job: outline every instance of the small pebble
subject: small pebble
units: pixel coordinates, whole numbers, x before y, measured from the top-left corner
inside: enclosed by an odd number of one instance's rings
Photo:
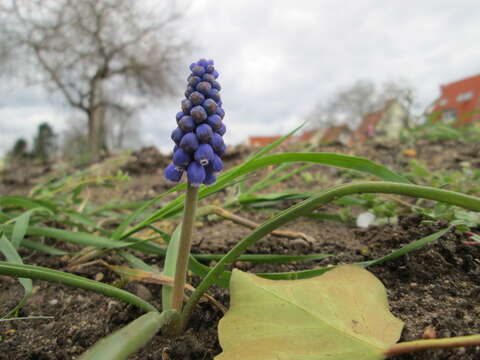
[[[310,249],[310,245],[306,240],[299,238],[294,240],[291,243],[292,247],[297,251],[302,252],[308,251]]]
[[[96,281],[100,281],[104,279],[104,274],[101,272],[97,273],[94,277],[94,278]]]

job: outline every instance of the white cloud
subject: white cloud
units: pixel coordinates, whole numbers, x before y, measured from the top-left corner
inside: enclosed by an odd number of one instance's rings
[[[227,141],[241,142],[249,135],[279,134],[294,127],[319,99],[328,98],[336,88],[347,86],[358,79],[367,78],[380,82],[391,79],[405,79],[416,88],[418,98],[426,107],[438,94],[439,85],[480,72],[480,48],[473,45],[478,33],[478,1],[461,0],[456,2],[438,0],[387,2],[378,0],[338,1],[305,0],[300,2],[277,0],[273,2],[218,0],[195,0],[189,8],[178,34],[190,37],[195,45],[192,61],[202,57],[214,58],[221,75],[222,93],[228,129]],[[149,109],[142,116],[142,131],[144,142],[166,148],[170,145],[169,134],[174,125],[174,116],[179,106],[180,99],[174,99]],[[15,119],[22,119],[22,101],[26,107],[29,99],[1,90],[4,105],[13,100],[19,112]],[[31,133],[36,120],[28,120],[15,131],[0,135],[3,143],[12,143],[11,138],[23,133]],[[41,96],[37,94],[32,101],[40,101]],[[4,117],[0,117],[0,126],[3,128]],[[184,69],[183,79],[188,75],[188,69]],[[36,115],[35,119],[48,118]]]
[[[15,141],[20,137],[26,139],[30,146],[38,127],[41,123],[46,121],[53,127],[55,132],[60,133],[65,127],[65,113],[60,109],[46,105],[42,106],[32,106],[6,107],[0,108],[0,154],[5,152],[11,149]]]

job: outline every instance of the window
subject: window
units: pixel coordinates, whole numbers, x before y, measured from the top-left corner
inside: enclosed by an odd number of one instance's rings
[[[457,102],[462,102],[470,100],[473,96],[473,92],[471,91],[463,93],[462,93],[457,96]]]
[[[439,103],[440,106],[444,106],[447,105],[448,101],[446,98],[442,98]]]
[[[456,120],[456,111],[451,109],[449,110],[447,110],[443,111],[442,115],[442,119],[443,123],[448,124],[453,124]]]

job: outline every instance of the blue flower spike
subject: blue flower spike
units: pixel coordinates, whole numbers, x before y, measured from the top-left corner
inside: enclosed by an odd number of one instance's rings
[[[173,131],[171,137],[175,144],[172,163],[165,168],[164,175],[168,181],[176,182],[180,181],[184,172],[186,172],[188,183],[196,188],[202,184],[211,185],[215,183],[217,174],[223,169],[223,163],[220,157],[225,153],[226,149],[223,139],[226,129],[223,120],[225,113],[223,109],[220,94],[221,87],[218,81],[219,73],[215,68],[213,60],[201,59],[189,66],[191,72],[188,76],[185,97],[181,102],[181,110],[176,115],[177,128]]]

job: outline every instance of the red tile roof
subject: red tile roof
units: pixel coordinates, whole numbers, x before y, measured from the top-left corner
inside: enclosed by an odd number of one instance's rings
[[[454,125],[461,126],[467,125],[479,120],[480,120],[480,114],[470,114],[475,110],[480,109],[480,74],[470,77],[441,86],[441,96],[436,102],[433,108],[432,113],[448,110],[452,110],[456,112],[457,119]]]
[[[340,136],[344,131],[350,132],[350,130],[347,125],[338,125],[336,126],[332,126],[327,129],[323,135],[321,139],[322,144],[323,143],[329,143],[333,142],[338,141],[340,140]]]
[[[298,141],[310,141],[315,135],[318,131],[319,130],[308,130],[306,131],[305,131],[298,137]]]
[[[252,136],[254,137],[249,137],[248,142],[250,146],[258,147],[262,147],[272,143],[277,140],[280,139],[280,136],[266,136],[262,137],[258,136]]]

